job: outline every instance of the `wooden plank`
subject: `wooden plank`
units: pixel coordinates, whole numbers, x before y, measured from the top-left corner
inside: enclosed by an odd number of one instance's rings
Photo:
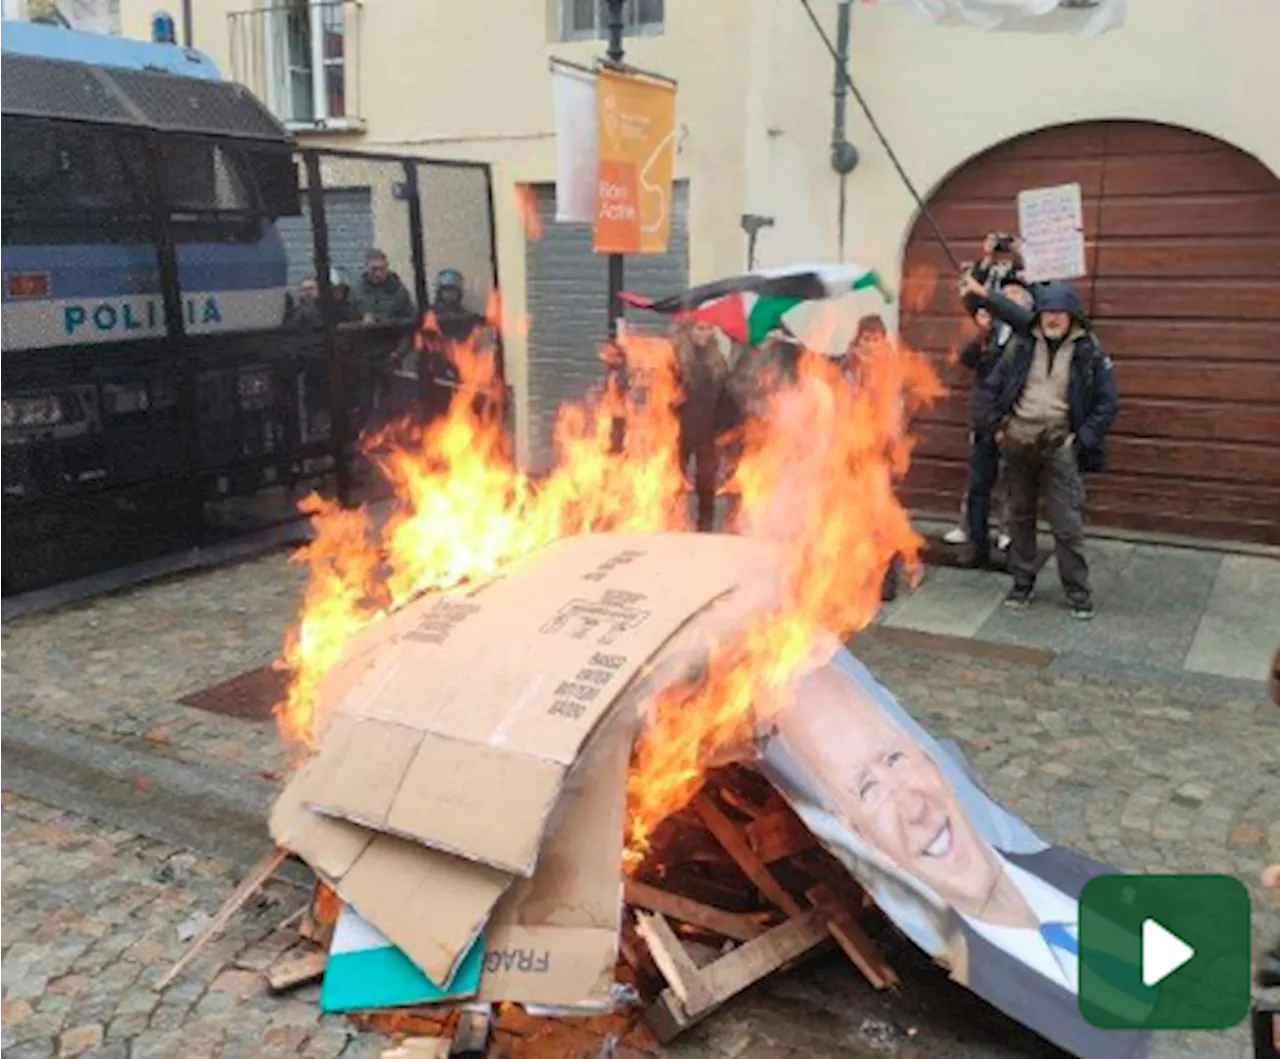
[[[645,942],[651,956],[669,985],[681,1002],[685,1010],[691,1013],[703,1011],[713,1005],[713,999],[701,977],[702,973],[685,950],[661,913],[649,914],[639,911],[636,915],[636,931]]]
[[[1280,486],[1280,464],[1271,445],[1128,436],[1118,429],[1108,438],[1109,472],[1137,475],[1157,475],[1169,478],[1211,479],[1274,486]],[[968,432],[964,427],[946,423],[917,423],[918,451],[920,456],[965,459],[968,451]]]
[[[828,886],[820,884],[806,891],[806,896],[825,918],[830,933],[842,950],[878,991],[899,985],[898,977],[852,914],[841,904]]]
[[[1280,351],[1274,341],[1275,324],[1264,322],[1218,320],[1179,320],[1108,317],[1095,321],[1095,328],[1104,347],[1125,359],[1158,358],[1162,360],[1183,359],[1206,362],[1243,360],[1273,362],[1280,358]],[[930,335],[940,327],[930,322]]]
[[[802,914],[802,908],[795,900],[773,877],[766,866],[752,850],[746,839],[734,823],[727,818],[703,790],[693,801],[694,808],[707,827],[757,888],[763,896],[790,918]]]
[[[1280,279],[1215,280],[1183,278],[1179,279],[1147,280],[1114,278],[1098,278],[1093,288],[1094,315],[1098,317],[1117,316],[1138,318],[1256,320],[1280,321]]]
[[[979,247],[986,234],[995,231],[1017,231],[1018,221],[1015,197],[989,197],[980,195],[970,198],[938,199],[930,204],[931,211],[948,240],[954,239],[964,241],[971,247]],[[1101,214],[1100,201],[1097,197],[1082,199],[1085,235],[1091,237],[1097,233]],[[915,248],[921,247],[932,238],[932,226],[922,219],[915,223],[908,240],[908,259]],[[968,257],[977,257],[976,252],[968,253]]]
[[[1114,123],[1090,121],[1036,130],[1005,142],[994,149],[1002,159],[1014,160],[1031,159],[1069,159],[1101,156],[1104,152],[1107,132]]]
[[[699,983],[704,999],[702,1003],[684,1003],[686,1014],[695,1018],[718,1006],[744,989],[806,953],[829,938],[826,921],[817,910],[809,910],[744,944],[697,972]]]
[[[690,1018],[672,989],[668,988],[662,992],[658,998],[645,1013],[645,1020],[661,1044],[667,1045],[697,1021]]]
[[[260,860],[200,933],[192,941],[186,951],[170,969],[152,987],[158,992],[163,991],[177,975],[186,968],[202,948],[214,937],[221,932],[239,910],[267,881],[291,854],[278,846]]]
[[[492,1011],[488,1004],[478,1008],[462,1010],[448,1055],[454,1059],[483,1059],[486,1053],[493,1022]]]
[[[1280,460],[1271,446],[1197,442],[1117,436],[1110,440],[1109,469],[1117,473],[1152,474],[1168,477],[1201,478],[1280,487]]]
[[[1179,153],[1221,153],[1227,145],[1213,137],[1175,126],[1139,121],[1109,121],[1101,124],[1105,127],[1107,151],[1111,155],[1141,155]]]
[[[1171,196],[1198,193],[1225,194],[1275,191],[1276,177],[1258,161],[1243,153],[1224,147],[1222,151],[1168,156],[1136,155],[1107,158],[1102,183],[1107,197],[1133,195]]]
[[[1160,239],[1142,238],[1108,238],[1099,243],[1096,264],[1091,273],[1101,277],[1153,278],[1174,277],[1218,278],[1255,278],[1280,276],[1280,235],[1215,237],[1180,236]]]
[[[1280,235],[1280,191],[1273,188],[1262,192],[1109,198],[1101,204],[1099,226],[1107,236],[1193,236],[1214,237]],[[956,223],[961,224],[970,218],[960,217]]]
[[[322,977],[327,964],[327,953],[323,951],[294,951],[285,954],[276,960],[266,971],[266,978],[270,989],[274,992],[281,992],[316,980]]]
[[[1258,404],[1232,404],[1200,401],[1135,398],[1124,398],[1115,428],[1116,433],[1153,438],[1162,437],[1192,441],[1247,442],[1266,444],[1280,447],[1280,406]]]
[[[1280,361],[1271,364],[1251,363],[1224,365],[1198,363],[1194,361],[1169,362],[1153,358],[1136,358],[1117,353],[1113,357],[1116,381],[1122,401],[1132,397],[1162,399],[1179,398],[1203,401],[1252,403],[1280,393]]]
[[[747,824],[745,828],[745,835],[751,848],[765,865],[793,856],[816,845],[816,840],[792,810],[787,809],[769,814]]]
[[[936,196],[941,201],[954,201],[971,198],[1015,200],[1019,192],[1025,189],[1076,182],[1080,184],[1083,198],[1096,198],[1101,196],[1104,164],[1101,158],[1072,157],[1068,158],[1004,160],[997,149],[967,163],[943,183]],[[1111,178],[1110,166],[1108,162],[1107,175],[1108,186]]]
[[[417,1036],[407,1038],[400,1042],[381,1052],[380,1059],[448,1059],[451,1043],[450,1038]]]
[[[740,941],[750,940],[762,933],[764,928],[757,922],[746,916],[725,911],[688,898],[674,894],[635,880],[627,880],[624,889],[624,900],[633,907],[645,909],[703,929],[718,935]]]

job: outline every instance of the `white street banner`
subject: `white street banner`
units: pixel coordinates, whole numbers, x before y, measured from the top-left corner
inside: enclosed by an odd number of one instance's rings
[[[1081,189],[1077,182],[1049,187],[1023,190],[1017,197],[1020,233],[1023,243],[1021,249],[1027,279],[1032,282],[1073,279],[1087,274]]]
[[[869,4],[906,4],[937,24],[952,27],[966,27],[989,31],[1024,32],[1094,36],[1119,28],[1124,24],[1128,0],[864,0]]]
[[[556,222],[594,223],[596,217],[599,156],[596,76],[591,72],[552,62],[552,81],[557,161],[556,194]]]

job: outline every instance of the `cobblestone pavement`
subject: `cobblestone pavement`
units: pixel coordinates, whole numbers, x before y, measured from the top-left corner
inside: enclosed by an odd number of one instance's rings
[[[306,990],[286,999],[267,997],[251,969],[269,955],[262,938],[302,900],[302,891],[273,883],[266,902],[234,925],[162,999],[146,987],[179,951],[178,925],[216,908],[248,866],[216,857],[216,841],[159,842],[145,814],[130,817],[129,798],[150,811],[165,800],[165,777],[180,773],[259,791],[264,798],[289,757],[269,725],[214,715],[179,704],[177,698],[272,660],[297,605],[302,571],[276,555],[15,622],[3,628],[5,746],[3,987],[4,1055],[180,1056],[282,1054],[377,1055],[378,1040],[348,1037],[345,1023],[321,1017]],[[1255,888],[1261,865],[1280,856],[1280,714],[1265,702],[1262,684],[1182,676],[1157,679],[1138,669],[1044,665],[911,647],[877,632],[855,643],[855,650],[924,725],[961,741],[993,792],[1046,837],[1130,870],[1230,872],[1253,889],[1257,941],[1280,935],[1280,911]],[[820,961],[765,982],[689,1035],[677,1054],[720,1057],[824,1054],[981,1057],[1049,1055],[1045,1047],[996,1017],[905,949],[892,954],[906,984],[899,998],[876,996],[840,961]],[[107,805],[63,775],[56,794],[33,800],[36,769],[71,774],[83,759],[146,769],[161,790],[140,781]],[[1248,1033],[1242,1028],[1225,1034],[1171,1035],[1157,1042],[1156,1056],[1243,1058]],[[21,755],[39,741],[44,757]]]
[[[269,996],[260,971],[297,939],[293,931],[276,929],[310,895],[284,882],[272,882],[162,995],[151,986],[182,951],[179,928],[194,928],[222,902],[244,872],[241,866],[143,838],[125,830],[96,825],[76,814],[5,793],[3,813],[3,1055],[8,1059],[82,1055],[118,1059],[200,1059],[207,1056],[301,1055],[321,1059],[378,1055],[385,1041],[376,1034],[353,1035],[344,1017],[320,1015],[316,987],[305,987],[286,997]]]

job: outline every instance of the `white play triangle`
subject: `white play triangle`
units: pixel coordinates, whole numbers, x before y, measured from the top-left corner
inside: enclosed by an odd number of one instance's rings
[[[1146,987],[1154,986],[1193,958],[1196,952],[1193,948],[1153,919],[1148,918],[1143,921],[1141,943],[1142,982]]]

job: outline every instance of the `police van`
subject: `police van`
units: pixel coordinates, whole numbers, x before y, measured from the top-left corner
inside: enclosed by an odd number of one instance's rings
[[[174,44],[140,42],[43,25],[5,21],[0,41],[3,85],[2,163],[3,485],[7,549],[11,521],[52,502],[150,484],[156,497],[177,496],[195,506],[212,479],[251,490],[278,473],[298,416],[298,371],[271,358],[287,308],[287,257],[276,219],[302,213],[293,141],[286,130],[246,88],[225,80],[207,57]]]

